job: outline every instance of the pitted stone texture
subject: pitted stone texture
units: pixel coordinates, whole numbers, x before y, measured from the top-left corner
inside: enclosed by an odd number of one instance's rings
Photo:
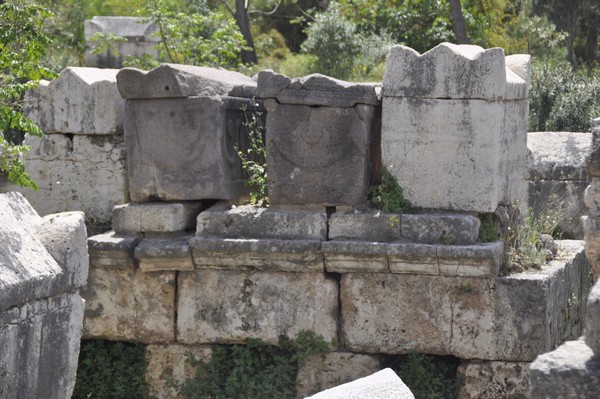
[[[26,135],[24,144],[33,148],[24,158],[25,168],[40,187],[37,191],[12,185],[7,186],[8,190],[21,192],[41,215],[76,210],[85,212],[88,222],[97,225],[104,225],[110,222],[113,206],[127,202],[127,173],[125,163],[126,154],[122,136],[93,136],[75,135],[71,140],[67,135],[57,134],[51,134],[41,137]]]
[[[424,214],[406,214],[402,215],[401,224],[402,237],[409,242],[415,242],[432,244],[446,241],[452,244],[472,244],[478,239],[480,221],[477,217],[470,215],[448,214],[434,214],[426,213]]]
[[[478,399],[482,398],[491,399],[525,399],[529,397],[529,369],[530,363],[526,362],[502,362],[473,360],[462,364],[458,370],[459,379],[463,381],[459,392],[459,399]]]
[[[512,60],[506,65],[504,51],[500,48],[484,49],[478,46],[468,45],[456,45],[449,43],[442,43],[422,55],[408,47],[397,45],[392,48],[387,60],[387,65],[383,85],[383,95],[388,97],[474,99],[496,100],[505,99],[526,99],[528,90],[527,80],[519,76],[529,76],[530,63],[529,56],[523,55],[518,65]],[[510,67],[517,69],[516,74]]]
[[[401,230],[402,214],[386,214],[381,212],[373,213],[368,213],[350,212],[342,213],[336,212],[330,216],[328,223],[329,229],[328,240],[353,240],[364,241],[385,242],[398,241],[402,239]]]
[[[592,399],[597,398],[600,387],[600,357],[596,356],[583,340],[566,342],[553,351],[539,356],[531,365],[530,369],[531,377],[531,399],[559,398],[563,399]]]
[[[37,300],[4,310],[0,310],[0,379],[0,398],[42,398],[57,399],[70,398],[73,391],[78,361],[84,307],[84,303],[78,294],[62,294],[55,296]]]
[[[452,100],[383,97],[382,162],[403,188],[405,197],[416,207],[465,211],[494,212],[499,204],[522,203],[525,199],[526,186],[523,179],[526,164],[527,116],[528,106],[526,100],[489,102],[481,100]],[[437,115],[432,120],[429,115]]]
[[[320,252],[321,241],[313,240],[241,239],[226,239],[211,237],[195,237],[190,240],[190,246],[196,268],[201,269],[248,270],[291,272],[324,272],[323,256]]]
[[[261,208],[250,205],[231,207],[227,204],[217,204],[198,215],[196,235],[201,237],[246,238],[256,239],[269,238],[288,240],[302,240],[304,239],[325,241],[327,236],[327,217],[325,212],[299,211],[283,211],[270,208]]]
[[[588,171],[591,177],[600,177],[600,125],[597,125],[592,128],[592,145],[591,150],[586,160]]]
[[[411,243],[398,243],[396,244],[390,244],[386,246],[386,252],[391,273],[417,274],[440,275],[439,263],[437,256],[437,246]]]
[[[332,352],[326,354],[324,358],[320,355],[312,355],[305,359],[300,365],[296,379],[296,390],[298,398],[303,398],[314,393],[340,385],[373,374],[381,369],[381,362],[378,356],[339,352]]]
[[[600,279],[600,224],[598,218],[588,217],[583,217],[583,221],[585,240],[585,250],[586,256],[591,265],[594,283]]]
[[[133,269],[137,266],[134,257],[134,250],[141,238],[137,235],[118,235],[113,231],[93,236],[88,239],[88,249],[90,261],[90,267],[97,268]]]
[[[304,77],[291,79],[283,75],[276,73],[271,70],[258,72],[258,98],[273,98],[282,104],[291,104],[315,106],[344,107],[352,107],[358,104],[380,105],[381,101],[379,93],[380,89],[375,84],[363,83],[359,84],[344,81],[320,74],[312,74]]]
[[[256,82],[241,73],[207,67],[173,64],[163,64],[147,72],[132,68],[125,68],[120,71],[117,76],[118,89],[122,97],[126,99],[140,99],[173,98],[201,96],[213,97],[215,96],[254,97],[256,93]]]
[[[327,241],[322,244],[322,250],[324,257],[326,268],[328,272],[348,273],[355,272],[388,272],[389,270],[386,254],[386,247],[384,243],[353,241]]]
[[[173,270],[194,270],[194,265],[192,259],[192,255],[188,241],[193,236],[189,235],[185,235],[180,237],[148,238],[143,239],[135,249],[135,258],[138,260],[140,269],[144,272],[166,271]]]
[[[600,218],[600,180],[596,178],[593,178],[589,185],[585,188],[584,197],[584,202],[588,212],[589,216],[595,218]]]
[[[323,391],[312,396],[306,399],[414,399],[414,396],[409,389],[396,374],[393,370],[387,368],[369,376]]]
[[[249,190],[244,183],[245,179],[236,147],[245,150],[248,146],[248,134],[244,122],[244,111],[249,115],[256,110],[256,103],[250,99],[209,97],[129,100],[126,107],[125,136],[128,158],[129,191],[133,202],[215,199],[233,200],[240,197]]]
[[[412,351],[455,356],[466,359],[486,359],[498,361],[531,361],[539,354],[551,349],[567,338],[581,334],[583,314],[582,301],[572,299],[587,297],[589,269],[578,242],[578,249],[564,262],[554,261],[540,271],[523,273],[495,279],[397,274],[366,273],[344,274],[341,281],[342,339],[348,349],[355,352],[400,354]],[[576,246],[562,241],[563,247]]]
[[[123,134],[123,117],[124,101],[118,93],[116,78],[118,70],[114,69],[102,69],[78,67],[68,67],[61,72],[60,76],[49,83],[44,83],[36,90],[27,92],[25,115],[38,124],[45,133],[58,133],[92,135],[106,135]]]
[[[164,202],[142,203],[131,203],[115,206],[113,209],[113,228],[116,233],[121,234],[129,234],[153,232],[167,233],[168,232],[177,232],[192,229],[196,226],[196,218],[202,209],[203,203],[197,202]]]
[[[529,180],[541,179],[542,180],[588,180],[588,175],[585,162],[586,156],[590,153],[592,146],[592,136],[588,133],[560,132],[533,132],[527,134],[527,146],[529,150],[529,155],[527,160],[528,176]]]
[[[453,276],[475,276],[479,277],[492,276],[497,276],[503,260],[504,246],[504,241],[498,241],[494,242],[472,245],[440,245],[436,246],[438,264],[440,275]]]
[[[105,268],[91,268],[87,285],[81,292],[86,304],[83,334],[85,339],[105,339],[117,341],[121,340],[148,343],[166,343],[174,340],[175,316],[175,287],[176,281],[175,272],[144,273],[138,269],[134,270]]]
[[[268,104],[266,145],[267,153],[267,173],[269,177],[269,200],[272,205],[360,206],[366,204],[375,150],[373,145],[378,138],[378,108],[368,105],[358,105],[352,108],[314,107],[303,105],[278,104],[273,101]]]
[[[600,283],[597,282],[592,289],[587,300],[587,306],[585,318],[585,344],[590,347],[595,354],[600,355]]]
[[[181,384],[195,376],[195,369],[186,358],[190,353],[195,359],[208,362],[212,355],[212,348],[209,346],[190,346],[175,344],[169,344],[167,345],[148,345],[146,349],[146,358],[148,362],[145,375],[145,380],[149,387],[151,397],[159,399],[169,399],[177,397],[177,390],[169,381]]]
[[[178,285],[177,334],[178,341],[185,344],[229,343],[243,343],[246,338],[256,338],[272,344],[277,344],[279,338],[283,333],[293,339],[301,330],[310,330],[321,336],[327,341],[337,337],[338,289],[337,283],[322,273],[279,273],[249,272],[222,270],[204,270],[191,272],[180,272]]]

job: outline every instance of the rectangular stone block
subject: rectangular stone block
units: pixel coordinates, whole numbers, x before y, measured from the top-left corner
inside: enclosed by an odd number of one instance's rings
[[[196,236],[190,240],[190,246],[196,268],[222,269],[229,270],[248,270],[294,272],[323,272],[325,268],[322,254],[320,253],[321,242],[313,240],[239,239],[206,238]]]
[[[257,338],[271,344],[277,344],[279,336],[285,334],[293,339],[301,330],[311,330],[320,335],[327,341],[337,337],[338,291],[337,283],[322,273],[272,273],[220,270],[202,270],[191,272],[180,272],[178,278],[177,333],[178,341],[185,344],[232,343],[243,343],[246,338]]]
[[[135,258],[138,260],[140,269],[144,272],[166,271],[177,270],[193,270],[194,268],[190,247],[188,242],[192,235],[185,235],[180,237],[176,236],[172,236],[164,238],[144,238],[135,249]]]
[[[457,245],[437,246],[437,255],[440,273],[441,275],[456,276],[475,276],[473,277],[497,276],[503,261],[504,249],[504,241],[497,241],[489,243],[481,243],[474,245]]]
[[[236,147],[246,149],[248,144],[248,134],[244,124],[245,114],[257,111],[256,103],[250,99],[211,97],[189,97],[181,98],[128,100],[126,107],[125,134],[128,158],[129,191],[133,202],[215,199],[234,200],[248,191],[244,184],[245,178],[237,152]]]
[[[203,237],[240,238],[259,239],[268,238],[288,240],[316,240],[325,241],[327,237],[327,215],[323,212],[277,210],[270,208],[261,208],[249,205],[233,207],[227,204],[218,204],[199,214],[197,220],[197,235]]]
[[[271,101],[268,105],[266,142],[267,152],[267,172],[269,179],[269,200],[272,205],[321,206],[358,206],[366,203],[373,165],[375,147],[374,143],[378,142],[379,132],[380,108],[370,105],[359,104],[351,108],[338,108],[319,106],[281,104]]]
[[[471,360],[460,365],[458,371],[459,380],[462,381],[460,388],[459,395],[459,399],[477,399],[481,398],[492,399],[519,398],[525,398],[529,397],[530,384],[529,377],[529,362],[501,362],[491,361]]]
[[[465,359],[481,359],[499,361],[531,361],[539,354],[549,350],[570,337],[576,337],[581,333],[583,316],[581,298],[587,297],[589,269],[581,248],[582,242],[563,242],[559,245],[571,250],[570,256],[562,261],[553,261],[539,271],[516,274],[498,278],[483,278],[371,273],[343,274],[341,282],[342,340],[350,351],[366,353],[406,353],[412,351],[456,356]]]
[[[436,246],[422,244],[406,243],[391,243],[386,245],[386,252],[389,264],[389,268],[392,273],[423,274],[439,275],[440,273],[437,255],[437,250]]]
[[[95,268],[135,269],[136,265],[134,257],[134,250],[140,240],[139,235],[132,235],[122,236],[118,235],[113,231],[93,236],[88,239],[88,249],[90,261],[90,267]]]
[[[357,272],[388,272],[389,270],[386,254],[386,249],[385,244],[374,242],[346,241],[328,241],[322,243],[322,250],[325,262],[325,267],[328,272],[348,273]]]
[[[398,214],[386,214],[381,212],[373,213],[345,212],[345,213],[336,212],[330,216],[328,223],[329,229],[328,240],[355,240],[364,241],[387,242],[396,241],[402,239],[401,230],[401,221],[404,215]]]
[[[159,233],[178,232],[195,228],[196,222],[196,218],[202,209],[203,205],[200,201],[191,201],[189,202],[164,202],[142,203],[131,203],[115,206],[113,209],[113,229],[117,234]]]
[[[86,303],[83,333],[83,339],[100,339],[132,341],[150,344],[165,343],[172,342],[175,338],[175,320],[176,272],[166,272],[144,273],[140,270],[93,268],[90,272],[87,286],[80,292]]]
[[[458,100],[383,97],[382,161],[404,190],[404,195],[416,207],[464,211],[493,212],[499,204],[513,204],[525,199],[524,177],[526,161],[526,126],[528,106],[526,100],[488,102],[483,100]]]
[[[472,215],[458,214],[432,213],[424,213],[422,214],[403,214],[401,221],[401,229],[403,238],[410,242],[415,242],[431,244],[443,243],[450,244],[473,244],[478,238],[480,222],[478,218]]]

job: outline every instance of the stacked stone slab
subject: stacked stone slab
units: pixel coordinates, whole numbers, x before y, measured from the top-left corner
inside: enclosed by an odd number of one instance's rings
[[[496,48],[485,50],[477,46],[443,43],[421,55],[412,49],[402,46],[393,47],[389,56],[383,84],[382,159],[384,164],[402,187],[405,195],[416,207],[484,212],[494,212],[499,204],[512,205],[525,201],[525,187],[523,181],[526,161],[527,119],[528,108],[527,97],[529,77],[529,56],[521,55],[505,57],[502,49]]]
[[[267,122],[267,162],[269,186],[269,201],[273,206],[286,207],[300,206],[309,207],[345,206],[350,207],[365,206],[369,185],[373,182],[380,151],[381,102],[378,94],[379,90],[375,85],[349,83],[318,74],[292,79],[270,71],[261,71],[258,76],[258,96],[264,100],[268,111]]]
[[[70,398],[74,387],[82,328],[84,303],[79,294],[79,288],[85,284],[88,271],[88,259],[84,218],[81,212],[60,213],[41,218],[20,193],[0,194],[0,349],[0,398]]]
[[[84,20],[84,32],[86,43],[86,64],[88,67],[111,68],[121,68],[124,60],[128,56],[141,57],[148,55],[157,60],[159,55],[158,47],[161,41],[156,23],[148,18],[116,16],[95,16],[90,20]],[[110,48],[103,53],[97,54],[94,53],[94,47],[98,43],[93,39],[96,34],[109,35],[114,35],[126,40],[124,41],[114,41],[110,43]]]
[[[126,156],[123,140],[123,120],[124,102],[117,91],[116,82],[117,70],[70,67],[62,71],[59,77],[50,82],[42,81],[37,90],[28,92],[26,100],[26,116],[39,125],[46,136],[42,137],[26,135],[24,143],[32,148],[24,159],[26,169],[39,186],[39,191],[6,185],[0,191],[21,191],[37,211],[43,215],[58,212],[80,210],[86,213],[87,221],[93,225],[109,225],[113,206],[127,201],[127,179],[125,162]]]
[[[577,239],[583,239],[582,216],[588,213],[584,201],[584,193],[589,183],[585,159],[590,152],[592,140],[592,135],[588,133],[558,132],[535,132],[528,134],[528,147],[529,151],[527,169],[528,191],[528,206],[534,210],[535,214],[556,215],[560,217],[558,226],[566,236]]]

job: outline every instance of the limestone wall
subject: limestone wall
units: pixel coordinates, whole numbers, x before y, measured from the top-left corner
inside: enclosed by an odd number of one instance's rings
[[[74,388],[83,318],[84,304],[78,289],[87,282],[88,258],[85,227],[82,212],[61,213],[40,217],[24,198],[18,193],[0,194],[0,349],[0,398],[69,398]]]

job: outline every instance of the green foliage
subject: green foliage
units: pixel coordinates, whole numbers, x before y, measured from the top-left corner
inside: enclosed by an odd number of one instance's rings
[[[566,63],[557,64],[538,62],[533,63],[531,87],[529,93],[530,114],[529,119],[529,131],[562,131],[585,132],[590,131],[592,119],[600,115],[600,74],[596,71],[576,70],[570,65]]]
[[[269,205],[268,198],[267,163],[265,139],[265,126],[262,112],[248,112],[244,108],[244,125],[248,134],[248,147],[245,152],[240,148],[235,149],[241,161],[242,169],[247,173],[248,177],[245,182],[246,185],[254,189],[250,194],[250,202],[255,205],[265,207]]]
[[[128,40],[121,36],[116,35],[111,33],[101,32],[97,32],[91,36],[89,42],[94,44],[91,50],[92,54],[100,54],[104,53],[108,51],[115,57],[119,56],[118,51],[113,47],[114,43],[125,42]]]
[[[331,350],[333,344],[328,343],[320,336],[311,331],[302,331],[294,341],[286,337],[281,337],[277,346],[268,345],[260,340],[248,339],[245,345],[217,346],[214,351],[211,359],[208,363],[195,359],[192,355],[188,355],[188,360],[196,370],[195,376],[181,384],[176,384],[179,394],[185,398],[191,399],[210,398],[214,399],[237,398],[241,399],[248,398],[277,399],[295,397],[295,382],[299,364],[309,355],[324,354]]]
[[[146,349],[145,345],[125,342],[114,342],[102,340],[84,340],[81,344],[77,374],[73,397],[77,399],[89,398],[100,399],[104,398],[116,399],[149,398],[148,388],[144,380],[147,365],[145,358]]]
[[[402,213],[409,209],[412,205],[409,200],[404,197],[403,190],[399,185],[394,176],[385,168],[382,170],[382,180],[380,184],[372,187],[370,191],[370,202],[376,207],[386,213]]]
[[[490,242],[498,240],[499,236],[496,222],[495,222],[493,213],[484,213],[479,215],[480,222],[479,233],[479,240],[482,242]]]
[[[386,360],[386,367],[392,368],[410,389],[416,398],[423,399],[450,399],[458,397],[459,381],[457,377],[457,369],[460,363],[459,359],[449,356],[438,356],[416,353],[411,353],[407,355],[391,357]]]
[[[52,72],[40,65],[50,39],[43,33],[42,24],[43,18],[51,15],[47,10],[39,6],[15,0],[0,4],[0,153],[0,172],[6,173],[10,181],[20,185],[37,189],[35,182],[25,173],[21,157],[28,149],[20,144],[25,133],[42,136],[41,129],[23,115],[25,92],[36,87],[40,79],[53,77]]]

